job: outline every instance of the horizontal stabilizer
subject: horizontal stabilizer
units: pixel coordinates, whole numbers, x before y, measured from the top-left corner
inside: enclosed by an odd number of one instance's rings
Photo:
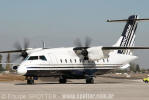
[[[128,19],[116,20],[107,20],[107,22],[121,22],[134,21],[144,21],[149,20],[149,18],[146,18],[142,19]]]

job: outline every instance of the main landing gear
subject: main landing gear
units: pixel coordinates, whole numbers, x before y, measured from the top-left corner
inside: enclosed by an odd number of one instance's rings
[[[59,81],[59,83],[66,83],[67,81],[67,80],[64,76],[60,76]]]
[[[86,84],[94,84],[94,78],[93,77],[90,77],[86,78]]]
[[[94,78],[91,76],[87,76],[86,79],[86,84],[94,84]],[[63,84],[67,82],[67,78],[64,76],[60,76],[59,79],[59,83]]]

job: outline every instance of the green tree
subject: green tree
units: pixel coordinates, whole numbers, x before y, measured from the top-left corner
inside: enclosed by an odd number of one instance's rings
[[[0,71],[4,71],[4,67],[3,69],[2,64],[0,64]],[[2,63],[2,55],[0,55],[0,63]]]
[[[140,72],[140,68],[138,64],[136,66],[136,72]]]
[[[136,64],[134,63],[130,63],[130,71],[132,72],[136,72]]]
[[[10,54],[8,52],[7,59],[6,64],[7,62],[6,67],[6,71],[11,71],[10,58]]]

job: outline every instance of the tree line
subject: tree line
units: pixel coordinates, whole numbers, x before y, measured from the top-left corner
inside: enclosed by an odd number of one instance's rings
[[[5,71],[12,71],[12,69],[10,63],[10,54],[8,54],[6,60],[6,64],[4,64],[2,63],[3,57],[0,53],[0,72]],[[4,66],[3,67],[3,65],[4,65]]]

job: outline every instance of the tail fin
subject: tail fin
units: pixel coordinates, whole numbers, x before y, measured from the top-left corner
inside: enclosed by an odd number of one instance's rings
[[[129,16],[127,20],[124,21],[128,21],[127,22],[121,35],[121,36],[114,46],[127,47],[133,47],[135,42],[135,37],[136,37],[135,33],[137,28],[137,25],[138,23],[136,19],[138,19],[138,16],[136,15],[133,15]],[[131,55],[132,53],[132,51],[128,50],[118,50],[117,53],[122,54]]]

